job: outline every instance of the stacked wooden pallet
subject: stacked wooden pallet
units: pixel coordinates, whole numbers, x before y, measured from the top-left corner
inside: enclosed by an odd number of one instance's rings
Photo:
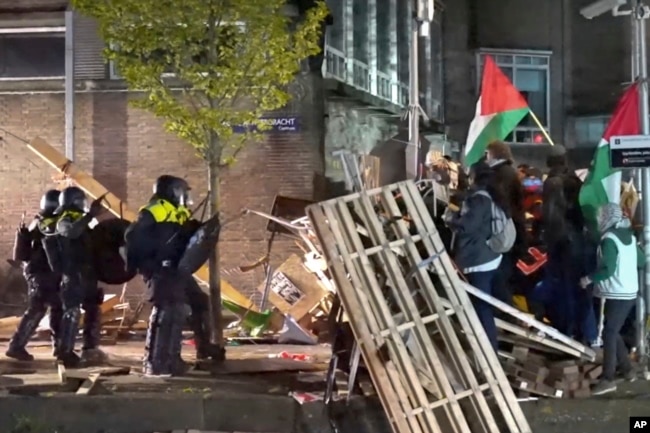
[[[400,433],[530,433],[531,429],[494,351],[473,308],[469,295],[447,254],[430,215],[415,184],[411,182],[401,182],[386,187],[354,194],[309,206],[307,212],[324,253],[342,305],[346,312],[358,346],[394,431]]]
[[[574,359],[555,361],[548,360],[544,355],[532,351],[527,348],[515,346],[510,354],[511,356],[503,363],[505,371],[513,387],[518,390],[521,397],[532,395],[551,398],[585,398],[591,396],[591,387],[598,379],[602,372],[602,365]]]

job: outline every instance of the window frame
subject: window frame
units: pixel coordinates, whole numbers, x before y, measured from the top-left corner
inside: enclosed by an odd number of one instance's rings
[[[115,70],[117,69],[114,61],[109,59],[109,80],[123,80],[123,77],[119,75],[119,73]],[[236,21],[232,22],[226,21],[228,22],[223,22],[219,25],[234,25],[242,28],[245,32],[246,28],[246,23],[242,21]],[[172,72],[164,72],[161,74],[161,78],[168,79],[172,79],[176,78],[176,74]]]
[[[63,26],[50,26],[28,27],[0,27],[0,39],[4,36],[25,35],[44,37],[42,35],[56,35],[53,37],[59,37],[65,40],[66,36],[66,28],[64,24]],[[63,75],[51,76],[25,77],[4,77],[0,76],[0,82],[34,81],[63,80],[66,78],[64,73]],[[65,63],[65,50],[63,60]]]
[[[498,67],[505,69],[511,69],[513,73],[513,85],[516,81],[516,73],[517,69],[524,70],[546,71],[546,121],[544,126],[547,133],[550,135],[552,127],[551,116],[551,69],[552,51],[544,50],[523,50],[511,49],[481,48],[475,52],[476,83],[476,95],[479,96],[482,77],[482,58],[487,55],[491,55],[494,59]],[[534,144],[533,140],[521,141],[516,141],[516,132],[524,132],[530,134],[540,130],[538,126],[519,126],[514,129],[512,144]],[[518,64],[516,60],[524,57],[537,58],[544,59],[546,63],[537,65],[531,64]],[[499,61],[498,56],[508,56],[512,57],[512,63],[508,64]]]
[[[589,123],[596,120],[602,128],[604,133],[611,119],[611,114],[597,114],[595,115],[583,115],[575,116],[571,119],[573,136],[573,141],[577,148],[585,148],[598,146],[598,143],[602,137],[602,134],[593,141],[578,141],[578,127],[580,122]]]

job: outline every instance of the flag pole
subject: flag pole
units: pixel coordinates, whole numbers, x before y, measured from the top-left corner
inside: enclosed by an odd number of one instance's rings
[[[555,145],[553,141],[549,135],[546,130],[542,125],[538,118],[533,111],[529,109],[529,113],[531,117],[536,124],[540,129],[548,142],[551,146]]]
[[[638,43],[635,44],[636,57],[638,62],[639,82],[639,113],[641,120],[642,135],[650,135],[650,125],[648,95],[648,85],[647,80],[648,76],[646,34],[646,23],[650,10],[642,0],[637,0],[634,6],[633,13],[637,22],[636,31]],[[650,254],[650,168],[646,167],[642,169],[642,181],[641,201],[642,207],[644,251],[646,255]],[[648,320],[648,306],[650,302],[650,263],[646,261],[644,276],[644,284],[641,289],[640,296],[643,300],[638,306],[642,308],[646,318],[645,324]],[[645,378],[650,380],[650,375],[648,371],[648,348],[645,331],[641,338],[642,342],[640,349],[644,349],[641,358]]]

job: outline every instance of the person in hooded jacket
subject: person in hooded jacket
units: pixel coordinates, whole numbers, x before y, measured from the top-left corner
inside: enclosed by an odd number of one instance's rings
[[[513,300],[513,273],[517,260],[525,255],[527,251],[527,242],[526,219],[523,205],[524,199],[524,191],[519,172],[513,165],[514,161],[509,145],[500,141],[494,141],[487,146],[486,153],[486,162],[493,171],[492,181],[494,190],[499,192],[500,196],[504,198],[502,205],[504,212],[512,218],[516,232],[516,240],[511,251],[505,253],[496,278],[494,297],[512,306]]]
[[[42,243],[44,237],[55,233],[57,218],[53,215],[59,204],[60,191],[52,189],[46,192],[42,197],[40,203],[40,211],[29,225],[20,227],[15,246],[14,260],[23,262],[23,272],[28,288],[28,307],[10,341],[6,356],[21,361],[31,361],[35,358],[25,349],[27,344],[45,315],[48,307],[50,308],[50,326],[52,334],[52,343],[55,356],[60,326],[63,313],[59,287],[61,276],[51,270]]]
[[[642,249],[638,244],[629,220],[625,217],[619,204],[609,203],[604,205],[598,210],[597,217],[598,229],[601,234],[597,268],[591,275],[581,278],[580,284],[584,290],[593,283],[594,295],[604,300],[605,304],[603,338],[603,372],[599,382],[592,390],[592,394],[599,395],[615,391],[617,387],[615,380],[617,371],[628,381],[635,381],[636,372],[630,361],[628,351],[620,332],[635,304],[639,289],[639,269],[645,266],[646,257]]]
[[[494,252],[488,245],[488,241],[492,236],[492,202],[505,211],[505,197],[494,187],[493,178],[494,174],[489,165],[482,161],[473,165],[470,169],[470,180],[471,186],[462,205],[460,212],[454,212],[448,209],[443,217],[455,235],[455,241],[453,247],[453,255],[455,262],[467,279],[468,283],[489,295],[494,296],[495,282],[499,267],[502,261],[502,254]],[[493,306],[479,299],[472,298],[476,312],[494,349],[497,350],[497,329],[495,324]],[[487,193],[489,197],[482,194]]]

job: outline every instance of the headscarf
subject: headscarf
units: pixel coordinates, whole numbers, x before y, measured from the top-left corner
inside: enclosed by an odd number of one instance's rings
[[[612,228],[627,228],[631,227],[630,221],[624,215],[621,206],[616,203],[608,203],[600,207],[597,218],[599,232],[603,234],[608,230]]]

